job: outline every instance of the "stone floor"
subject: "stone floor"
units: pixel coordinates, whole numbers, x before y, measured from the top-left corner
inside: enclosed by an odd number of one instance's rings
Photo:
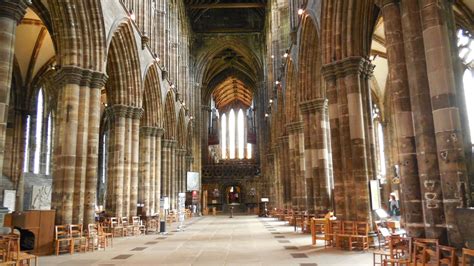
[[[311,240],[309,235],[294,232],[294,228],[272,218],[258,218],[254,216],[236,216],[232,219],[227,216],[206,216],[187,220],[185,232],[171,231],[167,236],[153,235],[138,237],[118,238],[114,239],[114,247],[106,250],[79,254],[40,257],[40,265],[97,265],[101,266],[124,265],[300,265],[304,266],[323,265],[372,265],[372,252],[352,252],[329,248],[315,247],[311,246]],[[318,243],[319,247],[323,243]]]

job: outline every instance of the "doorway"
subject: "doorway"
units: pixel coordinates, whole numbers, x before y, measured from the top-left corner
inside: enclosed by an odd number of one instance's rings
[[[235,186],[234,185],[227,187],[226,191],[227,201],[228,204],[240,204],[241,202],[241,189],[239,186]]]

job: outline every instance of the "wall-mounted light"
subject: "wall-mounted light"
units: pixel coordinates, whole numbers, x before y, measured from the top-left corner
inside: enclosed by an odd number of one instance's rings
[[[182,105],[182,106],[186,106],[186,104],[183,100]]]
[[[271,55],[272,60],[274,57],[274,55]]]
[[[298,10],[298,15],[302,15],[304,12],[305,11],[301,8],[299,9]]]
[[[270,104],[273,103],[273,99],[270,99],[269,102]]]
[[[289,52],[290,51],[286,50],[283,56],[285,58],[287,58],[289,54]]]
[[[276,80],[278,81],[275,81],[275,84],[278,85],[280,84],[280,81]]]
[[[270,115],[267,113],[265,113],[265,117],[268,117]]]
[[[192,120],[195,118],[192,116],[191,115],[189,119]]]
[[[173,84],[171,84],[171,88],[174,89],[175,87],[175,85]]]

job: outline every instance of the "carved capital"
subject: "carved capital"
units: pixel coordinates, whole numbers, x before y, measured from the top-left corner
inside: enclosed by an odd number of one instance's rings
[[[140,127],[140,135],[148,137],[151,137],[156,135],[156,132],[158,128],[154,127],[150,127],[144,126],[145,127]]]
[[[56,73],[54,78],[56,85],[60,88],[67,84],[71,84],[93,88],[102,88],[109,77],[104,73],[82,68],[75,66],[62,66]]]
[[[303,126],[303,122],[301,121],[297,121],[299,122],[294,122],[286,124],[286,126],[288,130],[289,133],[296,133],[303,132],[304,127]]]
[[[320,112],[327,109],[328,107],[328,100],[325,98],[317,98],[319,99],[314,99],[300,103],[300,109],[303,115],[304,114],[308,114]]]
[[[382,7],[383,7],[393,4],[399,4],[400,0],[381,0]]]
[[[114,105],[110,107],[112,113],[114,117],[121,117],[126,118],[139,119],[143,113],[143,109],[138,107],[129,106],[117,104]]]
[[[325,65],[322,68],[322,73],[326,80],[329,80],[337,78],[341,78],[345,77],[349,75],[360,75],[365,78],[369,78],[372,74],[375,66],[368,60],[362,57],[358,56],[354,56],[352,57],[348,57],[341,60],[335,61]]]
[[[176,146],[177,142],[178,141],[167,139],[162,139],[162,147],[165,148],[174,148]]]
[[[24,0],[4,0],[0,1],[0,17],[5,17],[10,18],[16,22],[18,24],[24,16],[26,12],[26,10],[30,1]]]

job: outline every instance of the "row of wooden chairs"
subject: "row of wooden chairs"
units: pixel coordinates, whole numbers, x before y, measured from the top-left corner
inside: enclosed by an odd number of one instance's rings
[[[10,234],[6,235],[0,235],[0,265],[32,265],[31,263],[34,259],[34,266],[38,265],[38,257],[35,255],[20,251],[20,236],[15,234]]]
[[[146,227],[142,223],[142,222],[138,216],[133,216],[130,223],[128,217],[121,217],[120,219],[116,217],[110,217],[108,221],[104,224],[104,228],[114,237],[123,236],[121,237],[128,236],[134,236],[141,235],[146,233]]]
[[[438,244],[438,239],[413,238],[394,235],[388,239],[388,249],[375,251],[373,257],[373,265],[382,265],[386,266],[391,265],[435,265],[437,266],[442,265],[455,266],[459,265],[459,259],[456,254],[456,248]],[[461,260],[461,266],[470,265],[474,264],[474,250],[470,249],[463,249]]]
[[[318,239],[324,241],[324,247],[330,246],[341,247],[345,246],[350,250],[360,249],[361,250],[369,250],[369,224],[365,221],[347,221],[331,220],[327,218],[320,219],[314,218],[311,221],[311,226],[312,244],[315,245]]]
[[[83,225],[81,224],[59,225],[55,226],[55,254],[58,255],[61,253],[68,253],[92,251],[100,249],[104,249],[110,244],[112,246],[113,236],[110,232],[106,232],[100,222],[95,224],[89,224],[85,233],[83,230]]]

